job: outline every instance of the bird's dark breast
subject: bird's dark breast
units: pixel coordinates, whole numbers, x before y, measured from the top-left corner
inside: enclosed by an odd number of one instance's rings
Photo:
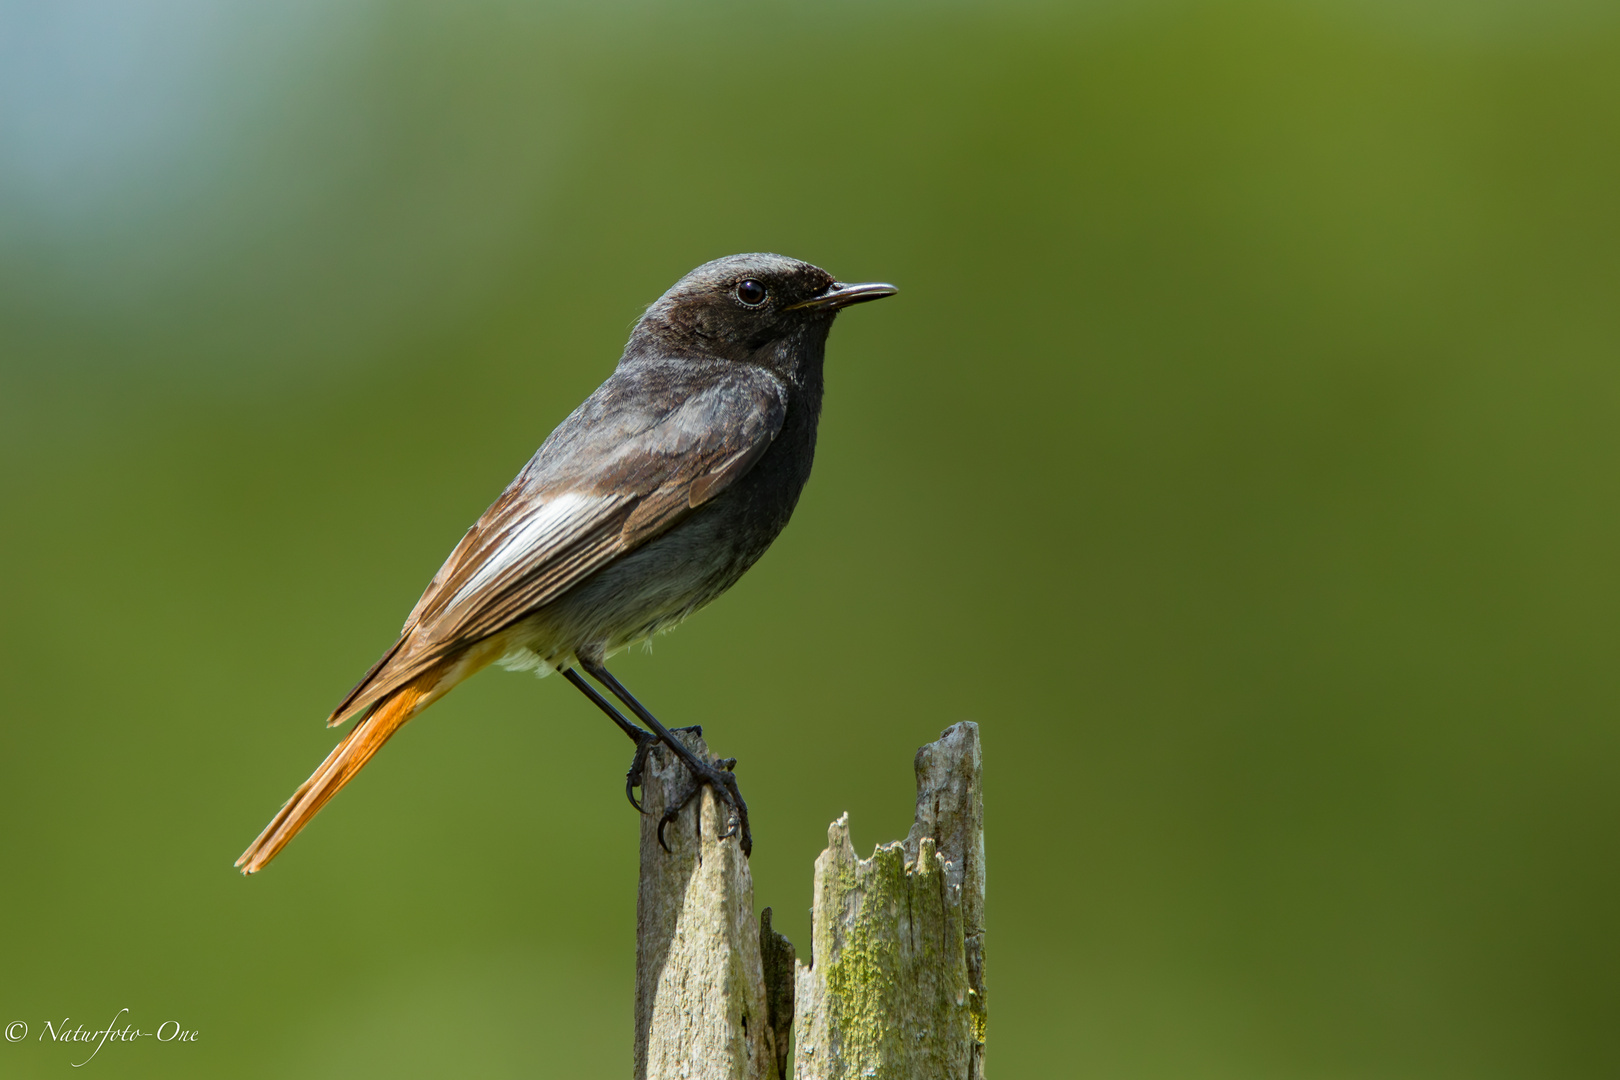
[[[715,590],[708,599],[729,587],[764,553],[788,523],[810,475],[814,454],[820,401],[818,393],[812,401],[801,393],[788,409],[782,430],[755,467],[709,504],[700,508],[676,529],[692,524],[714,526],[719,541],[717,554],[725,553],[723,563],[716,566]],[[711,523],[698,520],[709,515]]]

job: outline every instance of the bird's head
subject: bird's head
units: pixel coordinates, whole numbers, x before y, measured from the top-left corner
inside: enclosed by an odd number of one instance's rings
[[[843,284],[815,265],[774,254],[752,253],[717,259],[690,272],[647,309],[632,337],[632,351],[640,344],[667,355],[712,357],[760,364],[796,381],[804,364],[818,361],[834,316],[845,306],[894,295],[896,288],[884,283]]]

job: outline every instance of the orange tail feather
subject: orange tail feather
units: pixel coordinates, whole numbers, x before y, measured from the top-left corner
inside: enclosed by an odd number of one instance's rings
[[[385,699],[339,743],[315,771],[299,788],[235,863],[245,876],[263,868],[366,763],[399,728],[437,696],[434,692],[445,671],[435,668],[414,679]]]

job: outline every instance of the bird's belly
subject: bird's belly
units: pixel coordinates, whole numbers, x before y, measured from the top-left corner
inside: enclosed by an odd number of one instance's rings
[[[568,665],[581,655],[603,658],[675,625],[730,587],[767,547],[771,539],[758,536],[721,507],[698,512],[636,550],[614,561],[514,627],[510,639],[514,646],[500,662],[506,667],[522,669],[543,665],[542,671]]]

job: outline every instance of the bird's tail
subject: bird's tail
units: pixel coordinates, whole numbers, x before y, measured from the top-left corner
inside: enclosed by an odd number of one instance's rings
[[[388,695],[339,743],[315,771],[299,788],[235,863],[245,876],[262,869],[364,765],[389,738],[413,716],[448,688],[439,686],[446,672],[437,666]]]

